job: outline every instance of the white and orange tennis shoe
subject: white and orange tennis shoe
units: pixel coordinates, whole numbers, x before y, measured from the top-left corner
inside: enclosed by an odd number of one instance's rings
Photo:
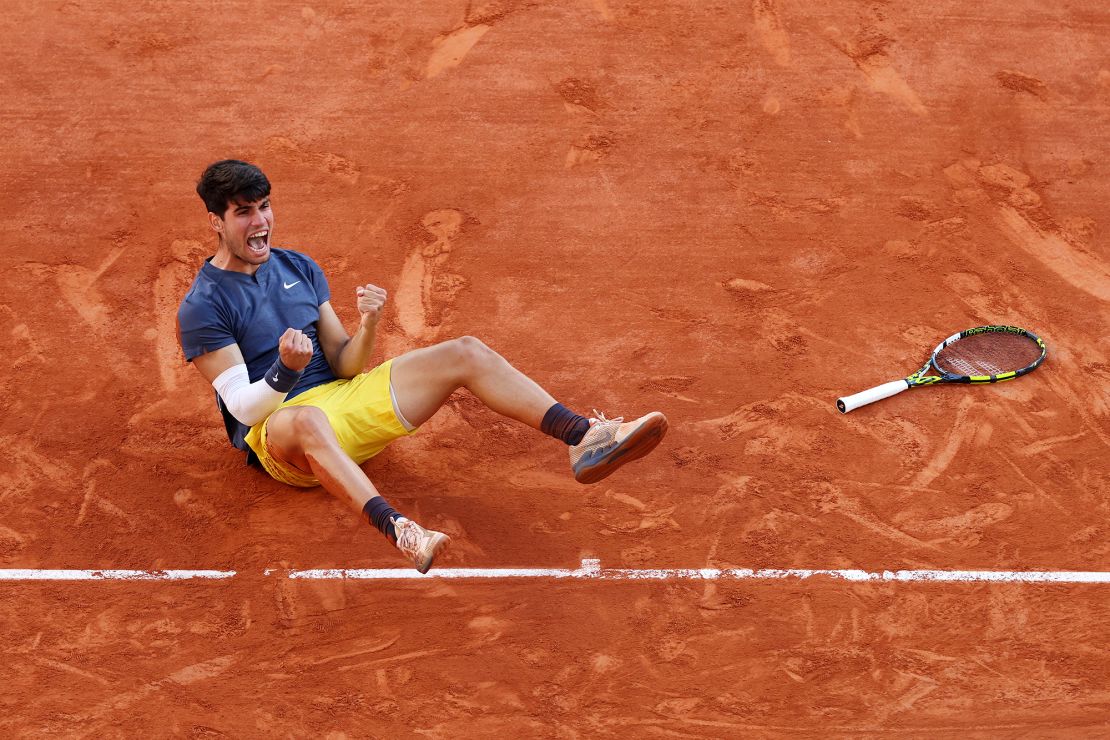
[[[445,534],[437,531],[425,529],[416,523],[404,517],[392,519],[397,538],[396,547],[409,558],[420,573],[426,573],[431,567],[437,555],[445,549],[450,543],[450,538]]]
[[[579,483],[592,484],[606,478],[623,465],[643,457],[649,453],[660,443],[668,428],[667,418],[660,412],[652,412],[633,421],[623,423],[623,416],[610,420],[594,409],[595,418],[590,419],[590,428],[579,444],[570,447],[570,459],[575,478]]]

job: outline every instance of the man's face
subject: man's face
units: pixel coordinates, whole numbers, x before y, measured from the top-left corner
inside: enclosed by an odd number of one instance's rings
[[[274,219],[269,196],[256,201],[248,202],[233,200],[229,203],[222,219],[210,213],[210,220],[214,229],[219,232],[222,244],[229,250],[231,258],[240,262],[239,267],[258,266],[269,259],[271,238]]]

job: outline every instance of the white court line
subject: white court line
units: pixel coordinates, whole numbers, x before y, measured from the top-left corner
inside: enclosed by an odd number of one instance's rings
[[[1071,583],[1110,584],[1110,572],[1086,571],[1003,571],[927,570],[869,571],[850,569],[603,569],[597,559],[583,559],[579,569],[501,568],[439,568],[423,575],[411,569],[330,569],[292,570],[266,569],[264,576],[292,579],[329,580],[508,579],[570,579],[638,581],[649,580],[802,580],[822,577],[853,582],[982,582],[1005,583]],[[236,577],[237,571],[195,570],[78,570],[0,569],[0,581],[168,581],[202,579],[217,580]]]
[[[155,581],[205,579],[227,579],[235,576],[237,571],[195,570],[60,570],[38,569],[0,569],[0,581],[23,581],[48,580],[71,581],[85,580],[98,581]]]

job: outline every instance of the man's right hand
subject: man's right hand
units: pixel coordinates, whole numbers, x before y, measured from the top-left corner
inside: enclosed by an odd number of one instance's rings
[[[291,370],[299,372],[305,368],[311,359],[313,352],[313,346],[310,338],[302,332],[289,327],[281,337],[279,343],[279,354],[282,363]]]

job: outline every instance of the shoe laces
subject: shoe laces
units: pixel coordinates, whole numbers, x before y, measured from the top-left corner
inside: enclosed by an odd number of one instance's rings
[[[613,419],[609,419],[602,413],[593,408],[593,422],[579,444],[570,448],[572,464],[576,464],[581,457],[587,452],[599,449],[604,450],[617,443],[617,434],[623,421],[623,417],[617,417]]]
[[[414,557],[416,556],[421,546],[424,532],[422,527],[414,522],[407,519],[400,521],[391,517],[391,522],[394,526],[397,538],[397,546],[399,550]]]

